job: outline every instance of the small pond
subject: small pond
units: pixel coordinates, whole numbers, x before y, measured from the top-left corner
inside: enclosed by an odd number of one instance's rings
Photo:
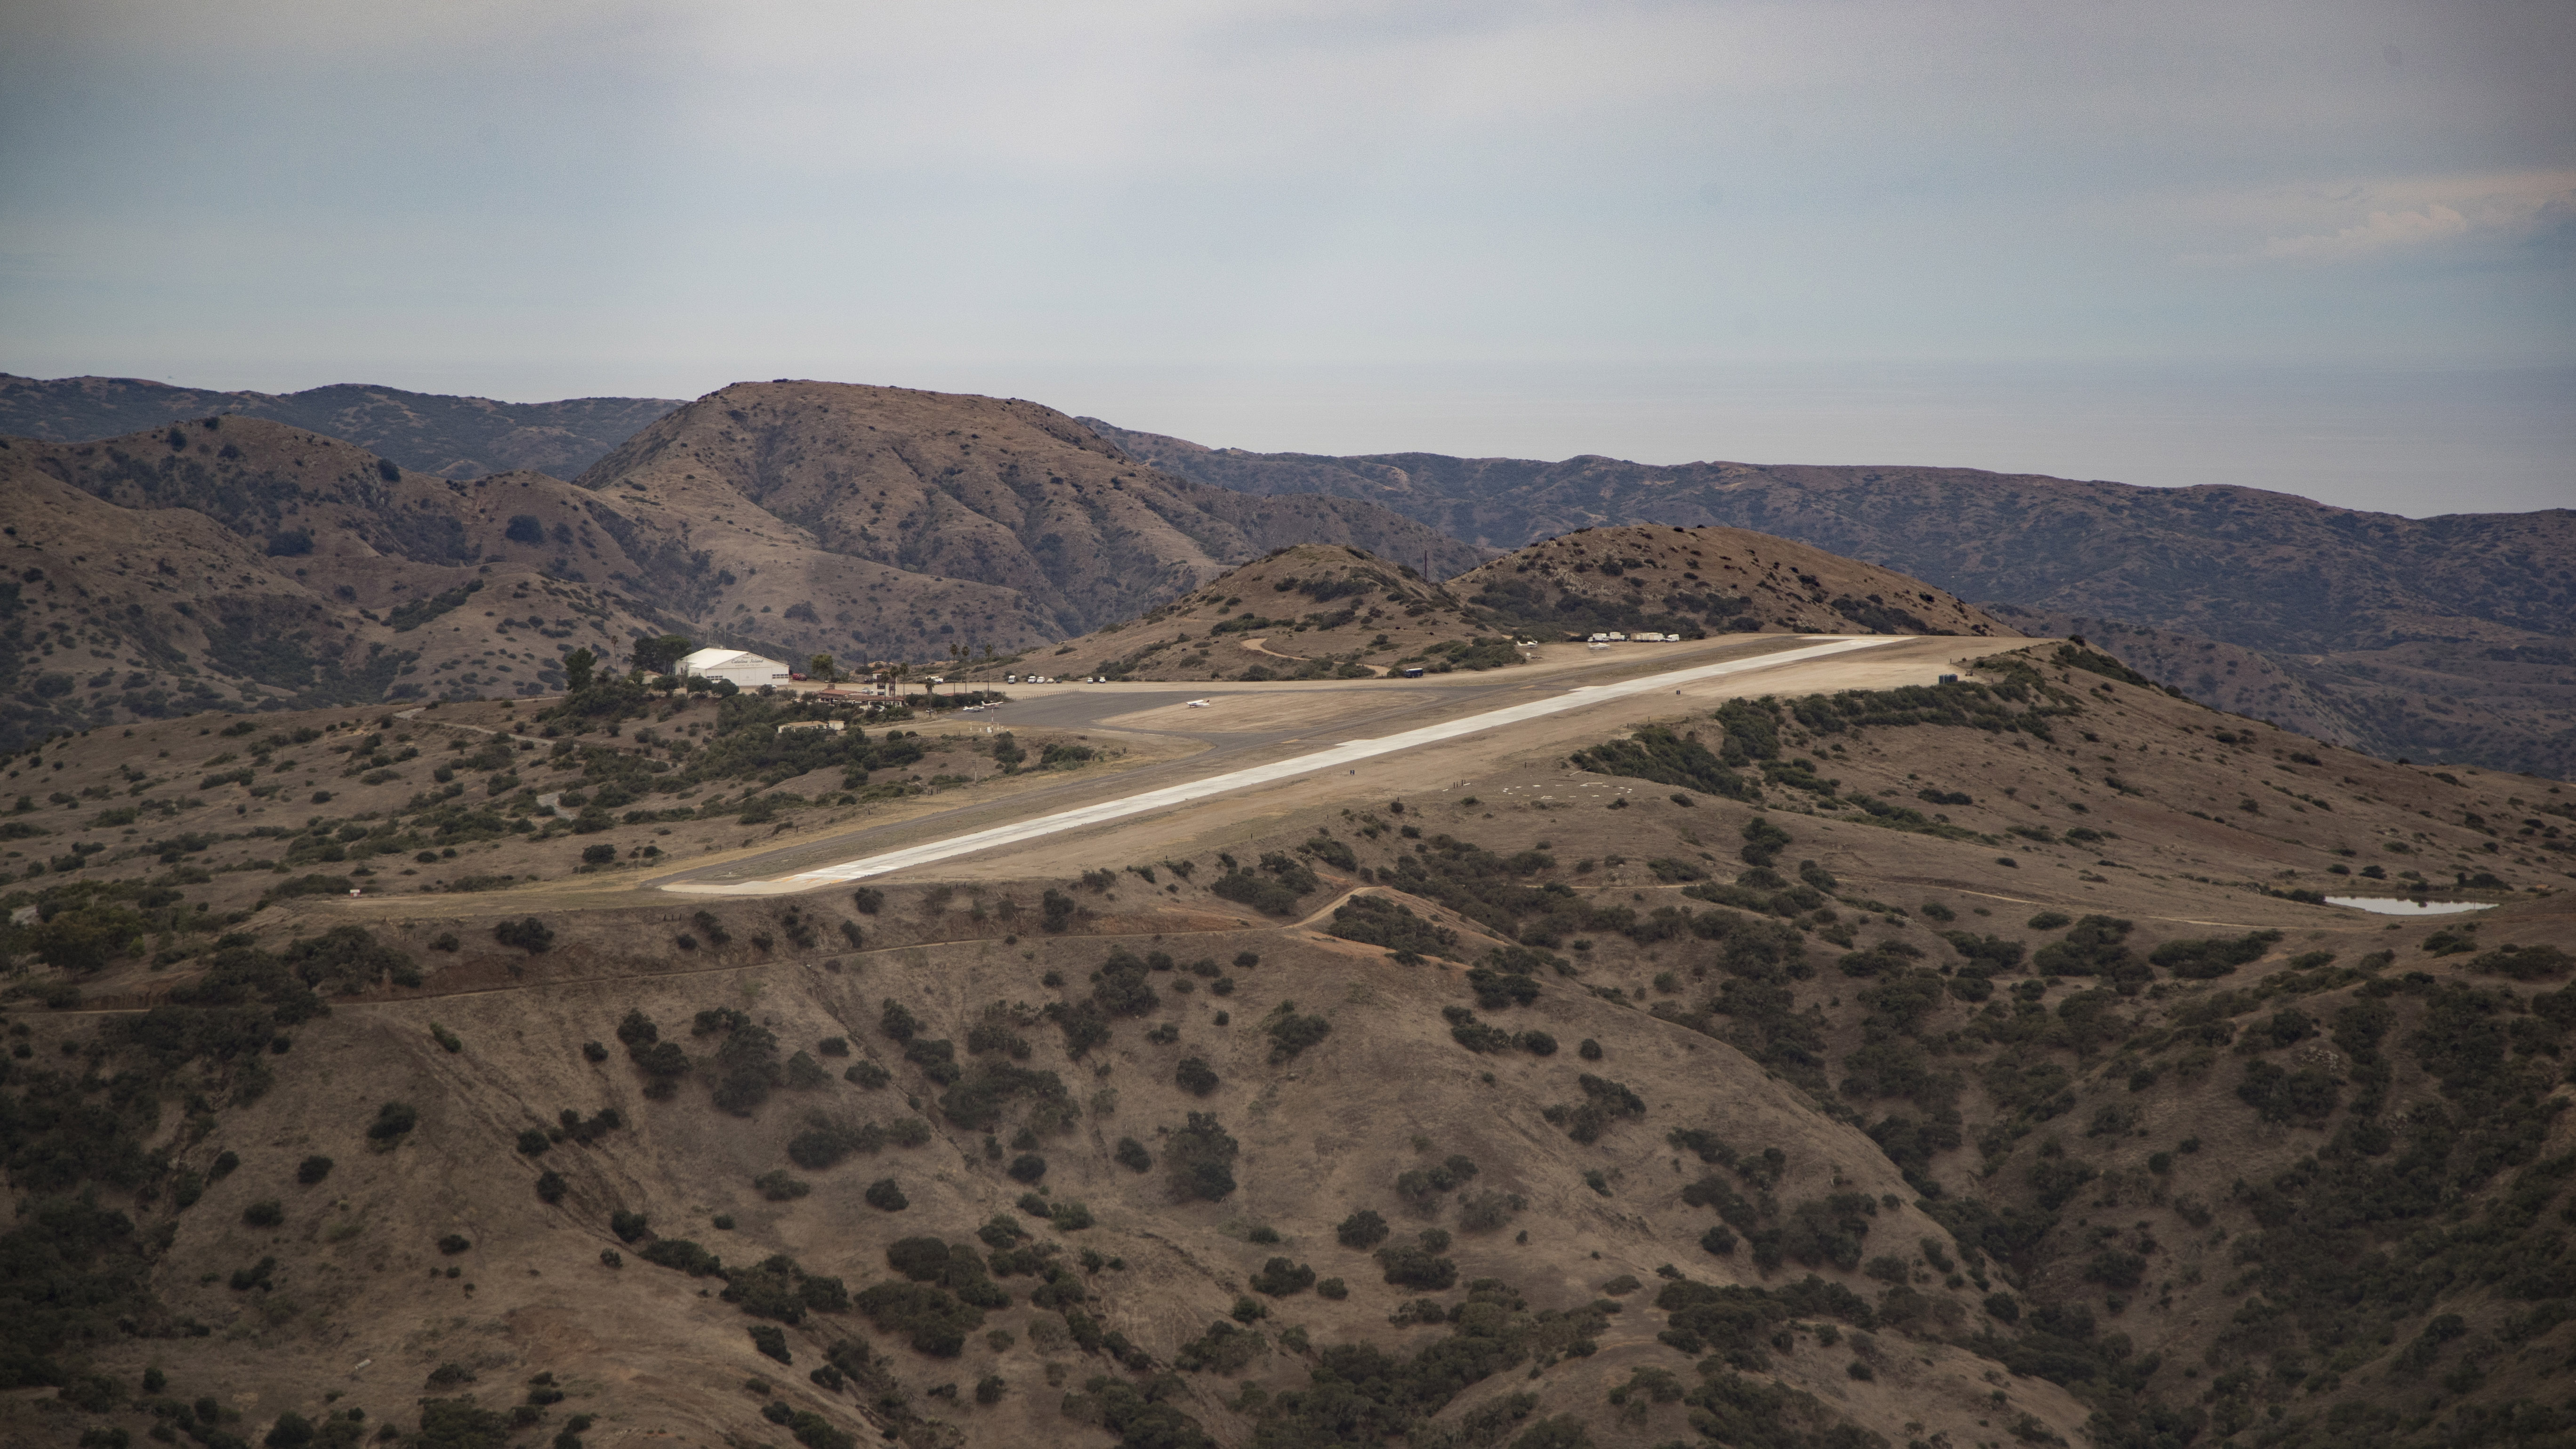
[[[2369,896],[2328,896],[2325,901],[2331,905],[2353,908],[2376,914],[2399,916],[2426,916],[2459,914],[2494,908],[2494,902],[2442,901],[2406,898]]]

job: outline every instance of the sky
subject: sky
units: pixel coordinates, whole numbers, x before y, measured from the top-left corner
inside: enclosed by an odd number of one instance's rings
[[[811,377],[1013,395],[1215,445],[1311,451],[1950,464],[2165,484],[2237,482],[2407,513],[2576,505],[2576,4],[1827,0],[1766,3],[817,3],[20,0],[0,9],[0,370],[41,377],[93,373],[276,392],[349,380],[521,400],[590,395],[695,396],[741,378]]]

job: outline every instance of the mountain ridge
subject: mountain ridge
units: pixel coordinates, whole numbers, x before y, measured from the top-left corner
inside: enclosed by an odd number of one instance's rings
[[[1727,524],[1792,539],[1918,577],[1966,598],[2067,617],[2106,619],[2260,652],[2324,712],[2299,716],[2374,751],[2568,775],[2576,769],[2567,723],[2576,717],[2576,672],[2527,660],[2564,654],[2576,626],[2576,509],[2404,519],[2235,486],[2169,489],[1950,468],[1689,463],[1662,467],[1593,455],[1552,462],[1403,453],[1341,457],[1219,449],[1092,420],[1093,429],[1154,466],[1247,491],[1293,486],[1371,500],[1480,544],[1514,543],[1603,523]],[[2198,666],[2160,682],[2190,688]]]
[[[596,397],[517,404],[479,397],[421,393],[373,384],[335,384],[283,394],[192,388],[135,378],[87,376],[41,380],[0,373],[0,434],[71,443],[93,442],[217,414],[261,417],[344,439],[414,470],[462,479],[525,468],[570,478],[652,420],[685,404],[681,399]]]

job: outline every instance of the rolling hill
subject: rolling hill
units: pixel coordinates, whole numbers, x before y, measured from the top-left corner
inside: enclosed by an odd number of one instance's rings
[[[690,899],[637,890],[669,852],[732,849],[770,788],[791,831],[904,802],[818,798],[895,750],[989,813],[1013,808],[995,736],[883,716],[772,771],[785,705],[755,698],[596,714],[500,704],[152,721],[11,755],[55,792],[8,815],[0,1117],[0,1439],[50,1449],[170,1442],[622,1449],[660,1443],[985,1445],[1893,1448],[1901,1444],[2514,1449],[2567,1434],[2569,1183],[2569,796],[2547,781],[2401,767],[2211,712],[2070,644],[1961,637],[1965,682],[1823,696],[1697,700],[1562,749],[1509,742],[1389,793],[1378,778],[1249,801],[1147,851],[1095,836],[1075,869],[925,872],[789,897]],[[2493,904],[2477,918],[2389,919],[2323,903],[2323,892],[2432,889]],[[320,809],[262,787],[317,779],[351,791]],[[640,784],[649,808],[591,807]]]
[[[1622,523],[1723,524],[1769,533],[1910,574],[1965,598],[2057,617],[2109,620],[2190,640],[2141,658],[2161,682],[2192,690],[2203,672],[2196,641],[2258,652],[2298,689],[2302,720],[2335,739],[2377,752],[2570,775],[2576,763],[2576,510],[2413,519],[2334,508],[2285,494],[2240,488],[2161,489],[1961,469],[1761,465],[1727,462],[1651,465],[1593,456],[1549,462],[1412,453],[1346,457],[1219,450],[1087,419],[1093,430],[1151,466],[1235,489],[1316,491],[1376,502],[1464,539],[1502,549],[1585,527]]]
[[[1726,633],[1954,634],[2015,638],[2012,627],[1901,575],[1789,542],[1737,529],[1630,526],[1581,531],[1507,554],[1442,584],[1354,547],[1306,545],[1264,556],[1144,615],[1069,642],[966,671],[958,677],[991,681],[1013,667],[1064,677],[1158,680],[1366,678],[1417,666],[1430,674],[1509,667],[1521,660],[1514,641],[1556,642],[1601,633],[1669,633],[1694,638]]]
[[[10,579],[0,589],[0,745],[105,723],[213,708],[268,708],[549,692],[564,686],[563,658],[579,648],[622,669],[635,639],[672,633],[782,658],[929,659],[1046,644],[1148,609],[1246,559],[1288,544],[1366,538],[1455,572],[1484,554],[1371,505],[1314,496],[1256,497],[1170,478],[1133,465],[1062,416],[1031,404],[826,384],[743,384],[688,405],[630,438],[576,483],[525,470],[463,480],[412,470],[351,442],[268,419],[223,413],[96,443],[0,439],[0,538]]]

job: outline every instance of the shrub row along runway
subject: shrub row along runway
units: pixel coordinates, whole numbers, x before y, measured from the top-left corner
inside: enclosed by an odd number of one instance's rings
[[[1127,818],[1146,815],[1247,788],[1351,766],[1364,760],[1473,735],[1536,719],[1752,672],[1793,668],[1861,650],[1911,642],[1910,635],[1828,639],[1782,650],[1589,686],[1372,739],[1360,740],[1031,818],[762,879],[710,880],[711,872],[683,874],[658,883],[663,889],[692,894],[757,895],[793,893],[878,876]],[[738,875],[775,856],[730,863],[726,873]],[[815,846],[796,847],[794,854],[811,858]]]

